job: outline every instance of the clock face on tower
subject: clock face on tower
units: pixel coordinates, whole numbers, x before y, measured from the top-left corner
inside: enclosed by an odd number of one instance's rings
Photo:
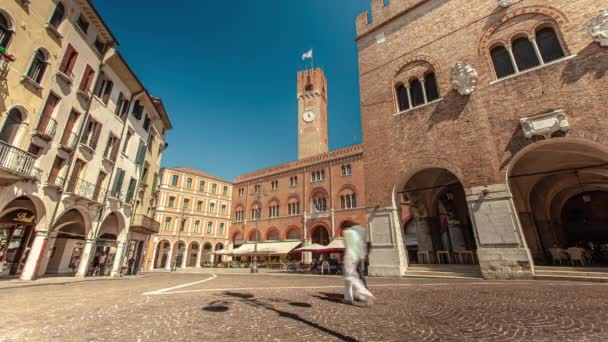
[[[303,113],[303,120],[306,122],[312,122],[316,117],[316,116],[315,112],[311,111],[307,111]]]

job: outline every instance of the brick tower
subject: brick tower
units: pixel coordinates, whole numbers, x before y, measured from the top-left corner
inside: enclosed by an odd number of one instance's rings
[[[327,102],[327,80],[322,70],[319,68],[298,72],[297,79],[298,119],[298,158],[301,159],[323,153],[328,152]]]

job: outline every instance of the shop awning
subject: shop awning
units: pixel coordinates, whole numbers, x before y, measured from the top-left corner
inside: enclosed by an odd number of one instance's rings
[[[326,248],[327,247],[319,244],[313,243],[313,244],[295,249],[294,251],[299,252],[317,252]]]
[[[287,254],[295,248],[301,244],[301,241],[278,241],[274,242],[258,242],[257,247],[257,253],[261,255],[282,255]],[[228,255],[251,255],[254,253],[255,245],[254,243],[247,243],[235,249],[230,251],[220,251],[221,253],[217,253],[215,254]]]
[[[337,252],[341,252],[345,250],[345,246],[344,239],[342,238],[336,238],[332,241],[325,247],[324,252],[334,253]]]

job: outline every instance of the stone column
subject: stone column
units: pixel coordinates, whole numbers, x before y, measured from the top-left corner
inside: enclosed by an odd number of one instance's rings
[[[416,227],[416,232],[418,247],[418,251],[434,251],[433,245],[433,241],[429,219],[426,217],[420,217],[414,216],[414,223]]]
[[[150,264],[149,270],[154,270],[156,267],[156,263],[155,265],[156,260],[157,252],[160,242],[160,241],[155,243],[153,252],[152,257]],[[144,251],[146,250],[145,248]]]
[[[86,239],[85,245],[81,256],[76,275],[76,277],[84,277],[87,275],[90,261],[91,259],[92,253],[96,240],[94,239]]]
[[[195,267],[198,268],[202,267],[201,266],[202,248],[202,246],[199,246],[198,253],[197,251],[196,263]]]
[[[36,276],[43,276],[46,272],[52,251],[54,247],[54,245],[56,241],[57,232],[50,232],[49,235],[47,239],[48,241],[44,250],[43,253],[41,260]]]
[[[44,251],[46,250],[46,246],[48,242],[48,231],[36,231],[34,239],[26,261],[25,266],[21,274],[20,279],[23,280],[32,280],[36,275],[40,263],[44,256]]]
[[[188,249],[186,244],[182,253],[181,268],[185,269],[187,265],[187,256]],[[179,245],[178,248],[177,252],[179,253]]]
[[[173,248],[173,244],[172,244],[168,252],[168,255],[165,266],[165,270],[170,271],[171,269],[172,258]]]
[[[407,268],[407,252],[403,240],[403,235],[398,210],[391,207],[385,207],[383,208],[372,208],[368,209],[368,239],[371,243],[372,247],[369,257],[369,267],[368,271],[370,276],[402,276]]]
[[[467,200],[478,248],[477,252],[482,274],[485,279],[528,279],[532,277],[533,268],[530,253],[527,247],[515,209],[511,195],[506,184],[497,184],[487,186],[475,187],[466,189]]]
[[[114,277],[121,276],[121,266],[123,265],[123,261],[126,243],[127,242],[119,242],[117,246],[116,254],[114,259],[113,268],[112,266],[111,276]]]

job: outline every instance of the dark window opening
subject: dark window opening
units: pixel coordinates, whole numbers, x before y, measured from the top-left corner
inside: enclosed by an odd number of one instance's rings
[[[515,70],[510,57],[508,50],[503,46],[498,46],[491,50],[491,55],[493,63],[497,78],[502,78],[514,74]]]
[[[540,30],[536,34],[536,41],[542,57],[544,62],[547,63],[564,57],[565,55],[559,40],[555,31],[551,28],[545,28]]]
[[[513,41],[512,46],[513,52],[519,71],[524,71],[540,65],[540,61],[538,59],[533,46],[532,42],[527,38],[521,38]]]

